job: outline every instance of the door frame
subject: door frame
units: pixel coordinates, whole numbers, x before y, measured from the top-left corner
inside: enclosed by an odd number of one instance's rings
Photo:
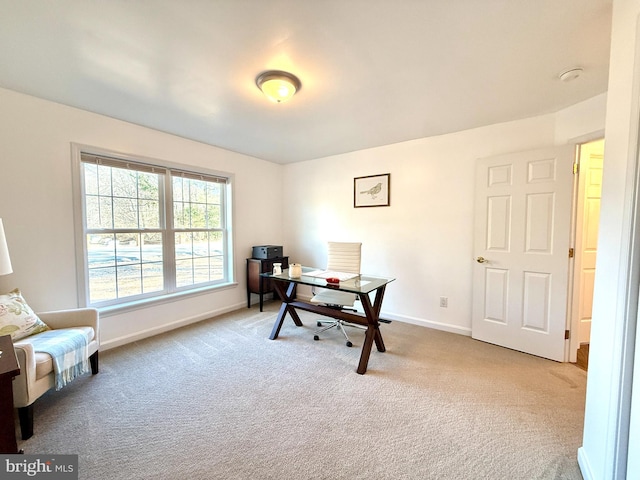
[[[574,313],[574,292],[576,277],[576,266],[575,258],[570,259],[569,273],[567,287],[568,291],[567,300],[567,316],[566,320],[567,324],[566,328],[569,332],[569,338],[566,342],[565,347],[565,362],[570,362],[575,363],[577,359],[577,352],[580,346],[579,337],[579,322]],[[572,213],[570,229],[570,244],[574,249],[576,245],[577,225],[577,215],[579,188],[579,171],[573,177],[573,196]],[[603,129],[591,133],[570,139],[567,143],[575,146],[576,163],[579,159],[579,151],[581,145],[605,138],[605,133]]]
[[[565,353],[565,362],[577,363],[577,352],[580,347],[580,320],[575,309],[577,300],[576,293],[579,289],[576,283],[580,281],[580,276],[578,270],[580,263],[576,261],[577,254],[570,261],[570,266],[568,282],[567,317],[567,330],[569,330],[569,339]],[[578,169],[573,178],[573,199],[571,225],[571,238],[570,243],[572,248],[576,249],[578,232],[578,218],[581,213],[577,210],[582,204],[579,197],[580,193],[580,150],[583,145],[604,139],[604,130],[575,139],[567,143],[575,144],[575,161],[574,165],[578,165]]]

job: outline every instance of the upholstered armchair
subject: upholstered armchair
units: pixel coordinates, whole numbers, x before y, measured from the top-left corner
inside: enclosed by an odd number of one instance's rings
[[[21,372],[14,380],[13,385],[14,407],[18,408],[22,437],[23,441],[33,436],[33,403],[46,392],[55,386],[55,378],[52,357],[46,353],[35,352],[31,342],[36,335],[26,337],[13,342]],[[90,364],[92,374],[98,374],[99,326],[99,315],[97,310],[89,308],[66,310],[38,313],[38,317],[53,331],[68,329],[72,328],[83,332],[87,339]]]

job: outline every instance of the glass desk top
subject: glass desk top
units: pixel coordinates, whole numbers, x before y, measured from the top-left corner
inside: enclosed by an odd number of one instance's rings
[[[302,266],[302,276],[298,278],[290,278],[288,269],[283,270],[282,274],[274,275],[271,273],[262,273],[261,276],[265,278],[269,278],[273,280],[291,282],[299,284],[328,288],[359,294],[360,293],[369,293],[395,280],[395,278],[385,278],[361,274],[349,279],[341,281],[335,285],[327,282],[326,276],[321,276],[328,273],[331,276],[330,272],[326,272],[326,270]]]

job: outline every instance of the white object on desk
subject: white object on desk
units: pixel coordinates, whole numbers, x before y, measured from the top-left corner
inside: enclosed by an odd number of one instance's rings
[[[350,273],[333,271],[329,270],[317,270],[310,272],[305,272],[304,276],[308,276],[326,279],[329,278],[337,278],[341,281],[345,281],[359,276],[359,274]]]
[[[301,277],[302,273],[302,268],[301,264],[294,263],[289,266],[289,277],[292,278],[297,278]]]

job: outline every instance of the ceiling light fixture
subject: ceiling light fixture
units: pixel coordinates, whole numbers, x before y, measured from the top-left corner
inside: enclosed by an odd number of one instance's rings
[[[578,67],[579,68],[574,68],[567,70],[563,72],[558,75],[559,79],[564,82],[569,82],[578,78],[583,73],[583,69]]]
[[[278,103],[283,103],[290,99],[301,87],[301,81],[295,76],[287,72],[274,70],[261,73],[256,79],[256,84],[265,95],[272,101]]]

